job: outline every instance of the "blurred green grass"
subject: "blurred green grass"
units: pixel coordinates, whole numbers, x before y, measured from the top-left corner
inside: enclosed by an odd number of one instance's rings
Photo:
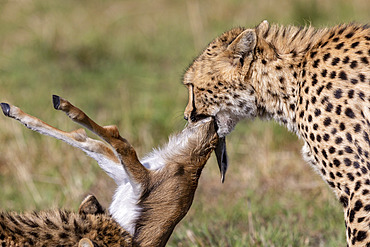
[[[62,114],[52,109],[51,94],[57,94],[66,98],[83,109],[101,124],[117,124],[124,136],[136,147],[139,154],[149,152],[151,148],[165,142],[170,133],[181,130],[184,125],[183,110],[187,102],[187,91],[180,83],[183,72],[192,60],[215,36],[235,26],[254,26],[263,20],[284,24],[324,26],[353,21],[369,23],[370,3],[365,0],[346,1],[262,0],[238,1],[206,0],[172,1],[168,0],[152,1],[145,0],[107,1],[48,1],[37,0],[33,1],[0,1],[0,101],[11,103],[55,126],[64,130],[78,128]],[[344,226],[341,209],[332,193],[321,179],[300,157],[300,140],[279,125],[257,121],[240,123],[228,139],[228,144],[231,166],[224,185],[220,184],[218,171],[214,158],[209,161],[201,178],[195,200],[189,213],[179,225],[171,238],[169,246],[345,246]],[[81,152],[55,140],[30,131],[14,121],[1,116],[0,141],[0,209],[5,210],[30,210],[57,207],[76,208],[87,193],[94,193],[107,207],[115,185],[101,169]]]

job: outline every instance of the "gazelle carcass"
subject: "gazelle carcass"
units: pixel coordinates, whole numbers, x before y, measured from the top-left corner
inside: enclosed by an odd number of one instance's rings
[[[88,246],[89,243],[100,246],[165,246],[175,226],[187,213],[191,205],[201,172],[211,153],[219,144],[213,118],[207,118],[196,124],[189,124],[181,133],[171,136],[168,143],[161,148],[155,150],[140,161],[134,149],[127,140],[121,137],[116,126],[99,126],[82,111],[63,98],[53,95],[54,108],[63,111],[75,122],[82,125],[102,138],[105,142],[87,137],[85,130],[81,129],[70,132],[65,132],[49,125],[36,118],[25,113],[20,109],[6,103],[1,103],[1,108],[6,116],[16,119],[30,129],[45,135],[52,136],[80,149],[97,161],[100,166],[118,185],[108,212],[106,214],[94,197],[88,197],[86,202],[82,203],[79,214],[63,210],[54,210],[30,214],[0,213],[0,240],[9,243],[24,245],[53,245],[74,246],[82,239],[81,246]]]

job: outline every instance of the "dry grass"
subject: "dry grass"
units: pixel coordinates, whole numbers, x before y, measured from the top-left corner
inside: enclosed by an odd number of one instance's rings
[[[182,112],[187,100],[187,91],[180,85],[181,75],[188,64],[213,37],[234,26],[253,26],[265,19],[283,24],[309,24],[321,26],[350,21],[369,22],[370,3],[366,0],[314,1],[272,0],[230,1],[172,1],[168,0],[152,1],[96,1],[60,1],[0,1],[0,100],[20,106],[26,111],[61,129],[71,130],[77,127],[62,114],[53,110],[51,104],[51,94],[59,94],[82,108],[101,124],[117,124],[126,138],[135,146],[140,154],[165,141],[170,133],[183,128]],[[229,136],[228,145],[231,165],[224,185],[220,184],[217,166],[213,158],[208,164],[202,176],[193,206],[185,220],[179,225],[170,242],[171,246],[336,246],[344,242],[344,227],[340,208],[331,192],[324,183],[300,157],[300,141],[281,127],[274,124],[257,121],[240,124],[234,133]],[[0,208],[4,210],[27,210],[63,207],[75,209],[86,193],[94,193],[104,205],[108,205],[115,185],[94,163],[81,152],[55,140],[33,133],[14,121],[0,116],[0,187]]]

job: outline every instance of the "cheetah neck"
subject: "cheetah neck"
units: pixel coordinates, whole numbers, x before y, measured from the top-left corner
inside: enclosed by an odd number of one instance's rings
[[[291,60],[298,61],[318,42],[322,39],[324,35],[330,35],[330,31],[333,30],[328,28],[323,28],[319,29],[311,27],[284,26],[276,25],[272,25],[267,29],[263,30],[255,29],[260,39],[258,40],[264,40],[277,54],[282,55],[287,55]]]
[[[330,31],[328,29],[300,28],[292,26],[286,27],[274,25],[265,30],[257,30],[258,38],[255,57],[250,72],[251,83],[256,92],[257,114],[263,118],[272,118],[281,124],[285,125],[289,130],[295,133],[299,136],[299,133],[296,122],[296,108],[299,98],[300,82],[303,75],[301,67],[310,49],[315,46],[324,35]]]
[[[260,117],[264,119],[274,119],[279,123],[286,126],[291,131],[298,134],[298,129],[296,123],[296,109],[299,92],[299,86],[298,81],[299,69],[298,64],[293,64],[285,62],[283,58],[278,60],[280,61],[269,62],[264,59],[256,59],[251,69],[251,84],[256,92],[257,114]]]

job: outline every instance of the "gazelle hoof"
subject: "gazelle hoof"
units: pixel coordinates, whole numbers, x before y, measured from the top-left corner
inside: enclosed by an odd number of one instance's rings
[[[54,108],[57,110],[59,109],[60,103],[60,97],[56,95],[54,95],[52,96],[53,104]]]
[[[6,103],[1,103],[1,107],[3,112],[5,116],[9,117],[10,109],[10,105]]]

